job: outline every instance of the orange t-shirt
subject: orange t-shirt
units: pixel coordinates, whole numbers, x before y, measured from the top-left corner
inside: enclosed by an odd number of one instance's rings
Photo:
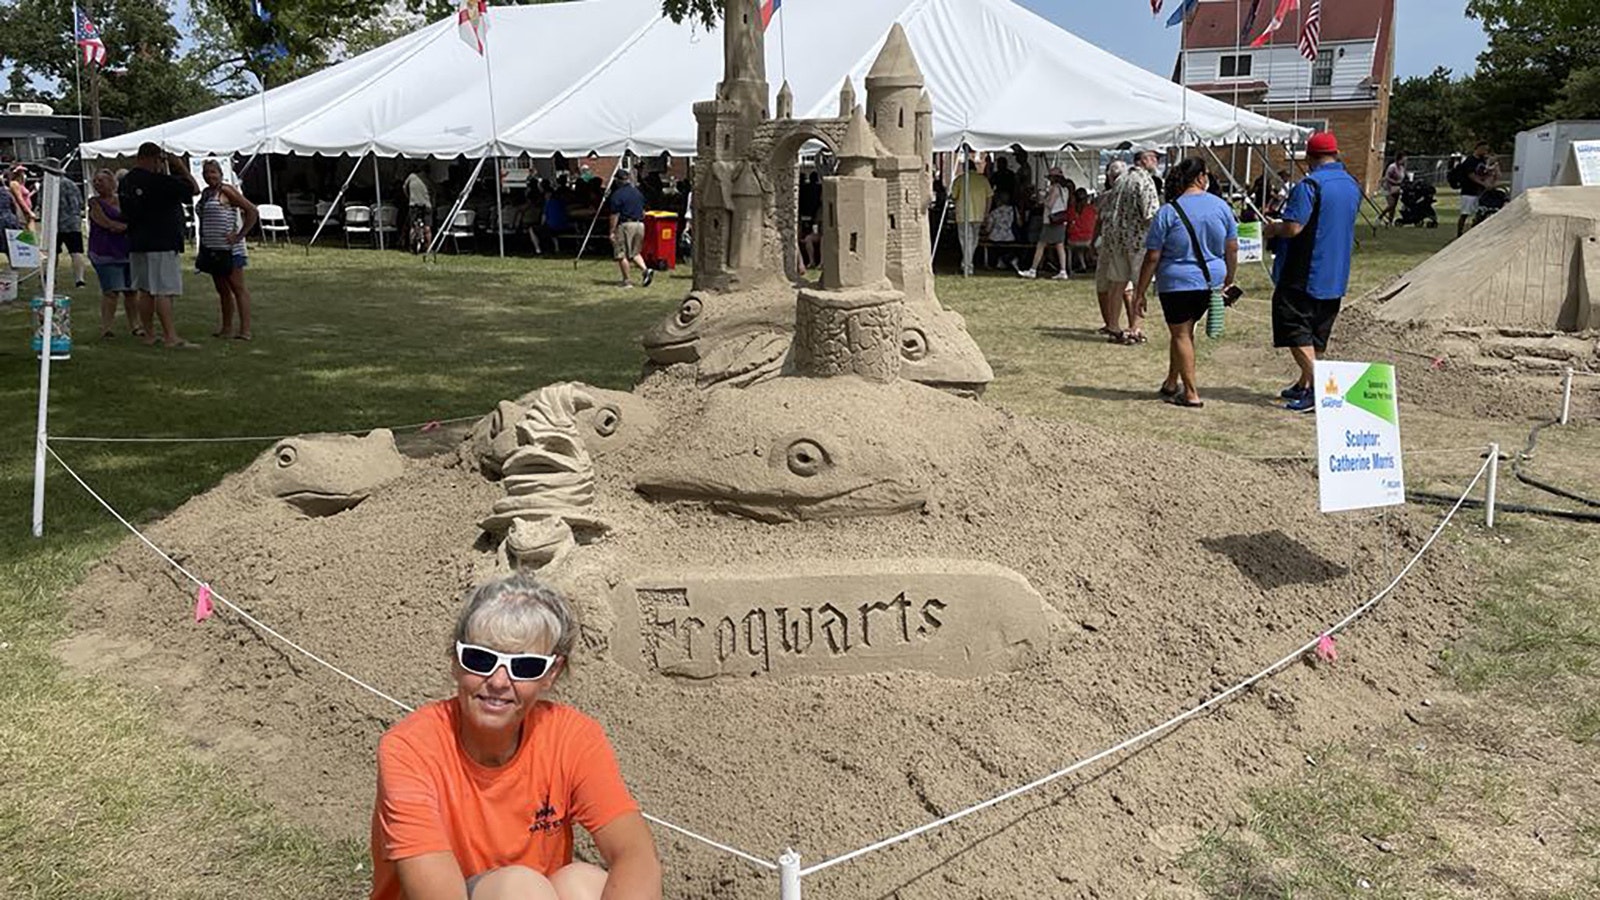
[[[373,900],[403,900],[395,860],[441,851],[452,851],[465,877],[513,864],[549,875],[572,861],[574,821],[592,833],[638,807],[624,784],[612,749],[599,723],[570,706],[540,701],[525,719],[520,746],[510,762],[498,768],[486,768],[468,757],[457,740],[458,701],[454,698],[427,704],[391,728],[379,741],[377,793],[372,820]]]

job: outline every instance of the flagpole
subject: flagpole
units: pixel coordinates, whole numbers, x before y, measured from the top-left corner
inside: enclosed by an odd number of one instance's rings
[[[782,77],[784,82],[787,82],[786,47],[786,30],[785,23],[786,17],[782,12],[781,5],[776,13],[779,18],[780,46],[780,63],[783,70]]]
[[[262,144],[266,144],[270,139],[270,126],[266,94],[265,73],[255,73],[258,80],[263,119],[263,137]],[[265,155],[265,170],[268,204],[274,203],[274,196],[271,167],[271,151],[269,147]]]

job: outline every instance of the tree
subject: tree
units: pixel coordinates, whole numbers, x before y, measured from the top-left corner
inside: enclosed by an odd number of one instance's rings
[[[1461,98],[1462,83],[1456,80],[1449,69],[1440,66],[1429,75],[1395,80],[1391,96],[1387,145],[1391,153],[1403,151],[1413,153],[1446,155],[1459,149],[1468,139],[1461,117]]]
[[[95,74],[83,69],[84,93],[89,94],[90,78],[98,78],[99,110],[105,115],[123,119],[132,127],[154,124],[205,109],[216,101],[205,87],[200,72],[178,55],[179,34],[172,24],[167,0],[98,0],[89,11],[101,29],[107,49],[107,67]],[[0,0],[0,35],[6,36],[0,55],[0,69],[9,70],[7,94],[15,99],[48,101],[63,113],[79,107],[78,80],[71,0]]]
[[[1599,77],[1591,71],[1600,63],[1600,16],[1596,16],[1594,0],[1468,0],[1467,14],[1482,21],[1490,39],[1488,49],[1480,55],[1478,72],[1462,99],[1462,114],[1473,124],[1478,136],[1501,148],[1507,147],[1517,133],[1574,109],[1593,109],[1592,93],[1586,97],[1581,93]]]

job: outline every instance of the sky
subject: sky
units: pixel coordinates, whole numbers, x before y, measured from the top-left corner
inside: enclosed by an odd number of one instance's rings
[[[1087,40],[1139,66],[1170,77],[1177,52],[1180,28],[1164,28],[1165,12],[1161,21],[1153,20],[1146,0],[1017,0],[1022,5]],[[1402,78],[1431,73],[1437,65],[1448,67],[1461,76],[1474,70],[1476,58],[1488,41],[1477,21],[1464,17],[1465,0],[1397,0],[1397,20],[1396,74]],[[1179,0],[1166,0],[1165,9],[1169,12]]]

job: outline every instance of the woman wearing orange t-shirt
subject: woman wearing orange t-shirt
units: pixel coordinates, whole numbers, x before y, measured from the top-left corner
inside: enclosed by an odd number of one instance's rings
[[[373,900],[660,900],[661,870],[649,828],[623,782],[611,747],[599,723],[572,708],[543,699],[564,665],[577,633],[576,619],[564,597],[526,575],[514,575],[481,585],[471,593],[455,627],[454,698],[425,705],[389,730],[379,742],[377,796],[372,820]],[[589,832],[608,869],[572,861],[574,821]]]

